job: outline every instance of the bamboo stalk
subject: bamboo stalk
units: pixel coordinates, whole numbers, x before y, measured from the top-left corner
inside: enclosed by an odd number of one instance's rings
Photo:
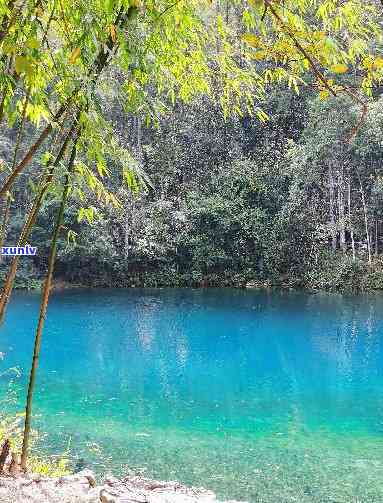
[[[51,245],[48,262],[48,269],[43,288],[40,309],[40,313],[35,338],[34,349],[30,374],[26,406],[25,421],[21,459],[21,467],[25,472],[27,469],[27,464],[29,441],[30,437],[32,406],[34,389],[41,345],[42,334],[44,326],[49,298],[52,283],[57,247],[57,241],[61,226],[70,188],[70,178],[73,168],[76,152],[77,137],[74,141],[71,154],[60,206],[58,212],[54,229],[52,235]]]
[[[5,203],[4,214],[0,230],[0,248],[3,246],[6,235],[6,230],[8,225],[10,212],[11,201],[11,197],[9,196],[6,201]]]

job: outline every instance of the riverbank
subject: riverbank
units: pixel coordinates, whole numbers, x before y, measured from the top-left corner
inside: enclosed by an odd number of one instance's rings
[[[383,260],[379,256],[373,257],[370,265],[364,257],[357,257],[354,261],[351,255],[337,253],[328,253],[314,259],[308,263],[302,265],[297,269],[291,269],[281,272],[281,264],[276,264],[275,272],[259,271],[251,267],[244,269],[226,269],[205,271],[199,270],[191,270],[181,271],[174,264],[160,265],[155,268],[151,267],[141,270],[132,269],[128,266],[108,269],[100,268],[90,274],[87,267],[69,269],[63,264],[58,263],[58,270],[54,282],[54,289],[59,291],[69,288],[135,288],[178,287],[203,288],[207,287],[232,288],[266,288],[299,289],[311,292],[316,291],[323,291],[345,293],[373,292],[383,290]],[[41,287],[44,277],[44,271],[29,262],[21,266],[13,287],[17,289],[35,290]],[[5,280],[8,267],[4,260],[0,267],[0,283]]]
[[[103,484],[98,485],[94,475],[91,471],[85,470],[76,474],[59,477],[46,477],[36,474],[32,474],[13,477],[6,475],[0,476],[0,503],[240,503],[233,500],[226,502],[219,502],[213,492],[201,488],[187,487],[174,481],[156,481],[132,474],[120,479],[112,477],[106,478]]]

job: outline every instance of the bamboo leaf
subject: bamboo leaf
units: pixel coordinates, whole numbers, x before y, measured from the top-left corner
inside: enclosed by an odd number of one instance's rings
[[[243,35],[242,39],[249,45],[252,47],[257,48],[261,46],[262,44],[260,41],[260,40],[256,35],[248,33],[248,34]]]
[[[381,57],[376,57],[374,60],[373,65],[376,69],[380,69],[383,68],[383,58]]]

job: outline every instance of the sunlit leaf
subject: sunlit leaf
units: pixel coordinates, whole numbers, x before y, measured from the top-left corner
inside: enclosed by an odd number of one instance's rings
[[[32,69],[32,66],[30,62],[26,57],[22,56],[16,56],[15,61],[15,68],[16,72],[20,74],[23,73],[30,73]]]
[[[320,90],[319,97],[320,99],[324,101],[325,100],[330,96],[330,94],[328,90],[326,89],[321,91]]]
[[[38,49],[40,45],[38,40],[34,36],[27,41],[27,47],[33,49]]]
[[[256,35],[248,33],[248,34],[243,35],[242,39],[249,45],[252,47],[256,48],[261,46],[262,45],[259,38]]]
[[[331,66],[330,69],[333,73],[341,74],[346,73],[349,69],[347,65],[345,64],[340,63]]]
[[[74,64],[76,62],[79,57],[81,53],[81,49],[78,47],[72,51],[72,52],[69,58],[69,62],[70,64]]]
[[[383,68],[383,58],[378,56],[378,57],[375,58],[373,62],[373,66],[378,69],[379,69]]]
[[[266,55],[266,51],[262,50],[258,50],[260,51],[255,52],[253,56],[252,57],[257,60],[260,61],[265,59]]]

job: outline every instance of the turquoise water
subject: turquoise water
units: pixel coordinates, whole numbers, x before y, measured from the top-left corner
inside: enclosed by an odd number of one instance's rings
[[[57,453],[70,443],[73,464],[86,463],[99,472],[123,473],[128,467],[156,477],[209,487],[223,497],[266,503],[315,502],[383,502],[383,296],[356,297],[212,289],[164,289],[152,290],[132,289],[128,290],[79,290],[53,294],[44,335],[35,406],[35,426],[47,433],[45,444],[50,452]],[[2,370],[16,365],[22,370],[18,408],[23,406],[23,389],[28,371],[39,298],[36,294],[16,293],[11,303],[5,325],[1,329]],[[0,382],[4,390],[8,377],[2,376]]]

